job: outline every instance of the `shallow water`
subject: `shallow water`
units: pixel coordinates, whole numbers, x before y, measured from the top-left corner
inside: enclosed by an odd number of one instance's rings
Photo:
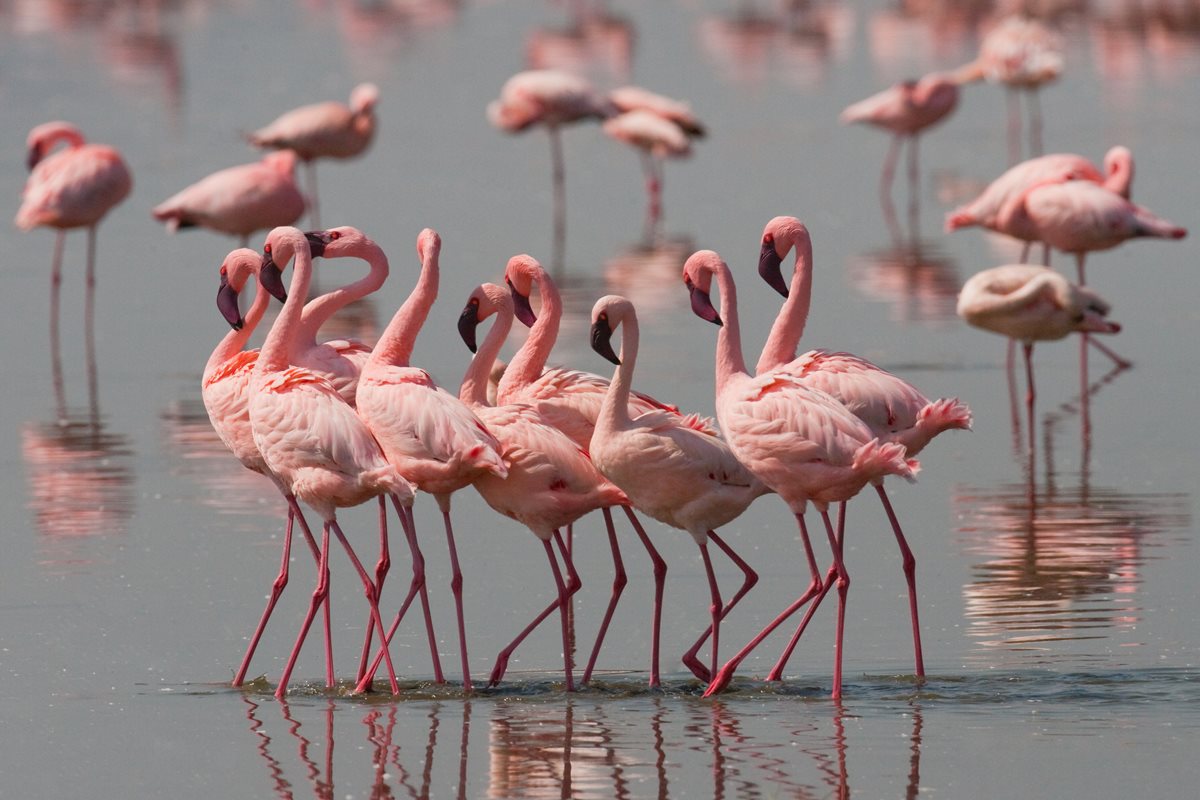
[[[836,123],[842,107],[902,77],[961,64],[976,52],[978,15],[957,10],[934,18],[902,15],[892,3],[818,3],[782,26],[774,2],[610,3],[607,18],[572,24],[567,3],[278,3],[22,3],[0,7],[0,86],[9,156],[0,165],[14,214],[24,176],[22,139],[37,122],[64,117],[127,154],[136,188],[100,227],[96,329],[83,325],[83,234],[68,236],[59,352],[47,339],[49,232],[0,231],[5,291],[0,487],[6,550],[0,569],[0,796],[475,797],[1184,796],[1200,777],[1193,757],[1200,704],[1195,568],[1197,427],[1187,421],[1197,388],[1195,242],[1133,242],[1089,259],[1089,278],[1126,329],[1111,344],[1136,366],[1116,372],[1096,353],[1081,377],[1076,340],[1037,346],[1038,407],[1031,451],[1026,420],[1010,396],[1002,340],[963,326],[952,313],[958,286],[974,272],[1016,258],[1011,244],[971,231],[942,234],[941,218],[1009,164],[1003,91],[972,85],[952,118],[923,137],[915,219],[903,167],[892,190],[894,219],[876,192],[886,137]],[[707,622],[708,587],[691,537],[653,525],[649,531],[669,564],[663,643],[664,690],[648,691],[650,570],[635,536],[617,520],[630,582],[590,689],[564,694],[557,625],[545,625],[520,648],[502,685],[463,696],[441,524],[427,496],[416,505],[447,686],[435,686],[423,630],[407,619],[392,648],[403,691],[359,697],[323,687],[319,647],[305,649],[287,703],[271,694],[307,602],[315,570],[301,549],[245,690],[228,687],[277,568],[285,514],[271,486],[235,464],[212,433],[199,397],[199,371],[225,326],[211,304],[220,261],[235,242],[201,230],[168,236],[148,216],[151,206],[210,171],[255,158],[237,135],[304,101],[344,97],[362,79],[380,84],[380,136],[364,159],[319,166],[322,223],[357,225],[389,250],[393,274],[382,291],[339,316],[336,335],[374,339],[410,290],[417,267],[412,242],[427,224],[444,236],[441,291],[413,359],[454,388],[469,360],[452,328],[468,292],[520,251],[556,261],[545,135],[502,136],[482,113],[507,76],[538,60],[579,63],[604,88],[632,81],[690,100],[712,129],[690,160],[666,165],[664,230],[653,248],[642,242],[643,189],[637,158],[590,129],[567,130],[567,229],[561,268],[567,310],[555,359],[601,373],[611,368],[587,347],[588,312],[598,295],[620,291],[636,301],[643,325],[637,387],[691,410],[712,413],[712,328],[691,315],[678,269],[695,248],[718,250],[738,276],[748,356],[762,339],[779,305],[751,271],[763,223],[777,213],[801,216],[813,231],[817,274],[805,344],[861,353],[935,396],[958,395],[974,409],[974,431],[944,435],[923,453],[919,483],[888,488],[916,553],[927,682],[915,683],[903,576],[880,504],[864,494],[848,511],[847,565],[851,573],[843,703],[829,701],[834,599],[820,611],[777,685],[762,682],[791,631],[779,631],[746,661],[728,692],[708,700],[677,659]],[[1189,16],[1140,17],[1108,6],[1062,18],[1069,54],[1063,79],[1043,92],[1045,149],[1099,157],[1118,142],[1137,154],[1137,201],[1195,229],[1200,31]],[[542,553],[531,535],[463,492],[454,498],[474,680],[483,682],[497,652],[553,594]],[[791,515],[769,496],[721,532],[759,572],[760,583],[722,626],[721,655],[728,656],[803,590],[804,571]],[[612,566],[599,519],[578,526],[577,662],[585,657],[608,595]],[[361,590],[341,553],[333,555],[336,664],[339,680],[351,679],[366,617]],[[365,561],[373,555],[373,508],[340,516]],[[398,539],[383,605],[394,609],[405,585],[409,559]],[[736,587],[737,570],[716,558],[723,592]],[[343,281],[333,264],[318,274],[322,287]]]

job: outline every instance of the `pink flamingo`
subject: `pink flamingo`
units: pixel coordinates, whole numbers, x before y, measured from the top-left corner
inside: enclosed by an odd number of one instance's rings
[[[373,83],[361,83],[352,90],[348,106],[336,101],[321,102],[302,106],[286,112],[269,124],[247,135],[249,143],[261,148],[294,150],[306,165],[309,178],[309,200],[312,225],[318,228],[319,222],[315,160],[319,158],[349,159],[361,155],[371,145],[376,129],[375,107],[379,98],[379,90]]]
[[[475,334],[478,323],[495,313],[496,320],[465,374],[458,396],[476,413],[500,443],[508,472],[506,477],[484,472],[473,484],[491,508],[524,524],[542,541],[557,586],[557,598],[529,623],[508,646],[499,652],[490,680],[490,686],[500,682],[512,653],[536,626],[557,608],[561,616],[566,690],[574,690],[567,603],[581,585],[560,529],[598,508],[628,503],[624,493],[600,474],[585,451],[555,427],[532,405],[514,402],[490,407],[486,401],[488,375],[512,325],[513,303],[510,293],[495,284],[483,284],[472,292],[458,322],[459,331],[470,350],[476,351]],[[550,542],[552,538],[557,544],[569,577],[565,585]]]
[[[622,489],[635,507],[663,523],[689,532],[699,546],[710,588],[712,649],[710,675],[716,674],[720,622],[725,613],[707,545],[714,529],[732,521],[768,489],[740,464],[724,441],[709,432],[702,432],[678,415],[658,409],[631,418],[629,411],[632,379],[639,347],[639,327],[634,305],[624,297],[609,294],[597,301],[592,311],[591,343],[594,350],[618,366],[607,391],[591,441],[590,454],[599,472]],[[620,358],[613,352],[610,340],[618,325],[623,329]]]
[[[829,395],[807,386],[784,370],[773,370],[754,376],[748,373],[742,353],[735,287],[729,268],[716,252],[703,250],[693,254],[684,265],[683,278],[691,293],[693,313],[720,326],[716,350],[716,408],[719,422],[734,455],[762,482],[780,495],[797,519],[811,576],[810,587],[766,629],[768,633],[821,590],[822,582],[802,516],[809,501],[813,502],[824,521],[838,577],[839,602],[832,697],[840,699],[845,608],[850,579],[842,558],[841,536],[835,534],[828,515],[828,503],[848,501],[867,484],[892,473],[913,480],[919,467],[915,459],[906,459],[903,444],[879,441],[865,424]],[[767,633],[763,633],[732,658],[721,671],[732,670]],[[714,309],[709,294],[714,276],[720,291],[720,314]],[[718,691],[718,686],[711,684],[705,694]],[[844,505],[838,528],[844,521]]]
[[[269,233],[263,250],[270,258],[262,270],[278,272],[277,262],[294,262],[291,292],[264,343],[251,377],[250,420],[254,439],[267,465],[296,497],[318,512],[324,520],[319,577],[310,606],[275,694],[284,697],[288,680],[319,605],[327,599],[329,587],[328,559],[331,529],[341,542],[360,577],[380,636],[385,635],[379,612],[377,590],[336,520],[336,508],[356,505],[384,493],[396,496],[401,503],[412,505],[413,487],[388,463],[371,432],[328,380],[311,370],[289,364],[289,341],[297,334],[312,275],[312,254],[303,233],[294,228],[278,227]],[[393,694],[399,691],[386,644],[384,653]]]
[[[917,388],[859,356],[815,350],[797,356],[796,352],[806,324],[811,302],[813,257],[810,233],[801,221],[793,217],[779,216],[767,223],[763,232],[759,266],[760,276],[786,298],[768,337],[756,367],[756,373],[781,372],[836,399],[865,424],[880,441],[901,443],[910,457],[918,455],[933,438],[946,430],[971,428],[971,411],[957,399],[928,400]],[[880,478],[872,482],[891,524],[901,555],[908,590],[917,677],[924,677],[924,671],[916,595],[915,560]],[[833,584],[837,572],[831,566],[822,589],[768,679],[777,681],[807,622]],[[794,248],[795,260],[790,289],[783,281],[780,272],[783,258]],[[727,683],[732,671],[723,676]]]
[[[229,252],[220,269],[221,282],[216,304],[233,329],[216,346],[205,367],[202,380],[202,398],[211,423],[219,438],[245,467],[271,479],[283,494],[289,508],[280,570],[273,584],[267,604],[233,680],[232,686],[242,685],[251,660],[273,610],[288,581],[294,519],[299,519],[301,528],[316,561],[321,561],[316,542],[295,498],[279,478],[268,467],[253,439],[248,410],[250,378],[260,351],[243,349],[263,317],[271,296],[260,287],[251,306],[243,318],[238,307],[238,296],[251,276],[257,279],[262,263],[262,255],[244,248]],[[325,645],[328,687],[334,683],[329,606],[325,603]]]
[[[259,230],[294,224],[304,212],[305,201],[293,177],[297,157],[294,151],[283,150],[266,155],[257,162],[222,169],[183,189],[152,209],[152,217],[166,223],[167,230],[173,233],[178,229],[199,226],[240,237],[244,248],[251,233]]]
[[[602,127],[607,136],[640,150],[648,197],[644,234],[644,239],[651,240],[661,218],[662,204],[663,161],[667,158],[683,158],[691,155],[691,144],[689,136],[685,129],[671,119],[644,108],[637,108],[619,114],[605,121]]]
[[[503,479],[507,474],[499,443],[464,401],[440,388],[426,370],[409,365],[415,340],[435,300],[438,291],[441,238],[433,229],[425,228],[417,238],[417,251],[422,263],[421,275],[406,302],[399,308],[376,345],[359,379],[357,410],[375,436],[387,458],[407,480],[435,497],[443,518],[452,567],[451,587],[456,603],[464,688],[471,689],[462,600],[462,574],[459,565],[450,515],[450,496],[486,473]],[[423,568],[413,583],[391,628],[394,632],[416,591],[424,586]]]
[[[675,123],[691,138],[704,138],[707,133],[705,125],[694,113],[688,103],[656,93],[638,86],[628,85],[610,91],[607,96],[613,106],[621,113],[637,110],[646,110]]]
[[[588,449],[609,384],[607,379],[591,373],[554,367],[547,369],[546,363],[556,340],[562,314],[562,301],[555,283],[545,269],[533,258],[515,257],[506,267],[505,278],[512,292],[518,319],[531,327],[530,336],[506,368],[497,388],[499,402],[523,402],[533,404],[550,423],[565,433],[582,448]],[[625,512],[652,561],[655,580],[655,602],[650,685],[659,686],[658,657],[658,635],[665,578],[667,567],[631,509],[626,507]],[[626,582],[610,511],[603,509],[616,571],[613,593],[584,675],[584,683],[588,681],[612,615]],[[712,539],[743,572],[744,582],[722,615],[756,584],[757,574],[722,538],[714,534]],[[630,399],[630,414],[635,417],[651,411],[662,411],[679,415],[679,409],[634,390]],[[706,632],[682,656],[683,663],[699,678],[707,681],[712,677],[696,655],[708,636]],[[694,415],[680,416],[689,425],[711,435],[718,435],[711,421]],[[529,299],[535,284],[541,297],[540,317],[534,315]]]
[[[27,165],[31,172],[24,187],[21,204],[15,219],[16,226],[25,232],[40,225],[57,229],[51,274],[51,337],[55,353],[57,349],[62,254],[67,230],[78,227],[87,227],[85,330],[93,331],[94,312],[96,229],[102,218],[114,207],[125,199],[132,189],[132,176],[120,153],[112,146],[86,143],[82,132],[74,125],[60,120],[37,125],[27,136]],[[66,148],[52,153],[59,143],[65,144]]]

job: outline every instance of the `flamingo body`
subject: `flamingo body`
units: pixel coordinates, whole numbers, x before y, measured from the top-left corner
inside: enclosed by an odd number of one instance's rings
[[[1146,237],[1180,239],[1186,236],[1186,230],[1142,207],[1132,203],[1120,195],[1090,181],[1069,180],[1065,182],[1037,187],[1027,193],[1022,206],[1014,214],[1029,221],[1041,240],[1061,251],[1078,254],[1112,248],[1129,239]]]
[[[1061,339],[1073,332],[1118,333],[1121,326],[1106,319],[1111,306],[1092,290],[1072,283],[1055,271],[1036,265],[1013,264],[996,267],[977,273],[964,284],[958,299],[957,314],[972,326],[991,331],[1029,344],[1035,341]]]
[[[912,136],[940,121],[952,112],[957,105],[959,93],[957,80],[951,74],[931,73],[916,81],[905,81],[849,106],[840,114],[840,121],[845,124],[854,123],[864,123],[879,127],[898,135]]]
[[[50,122],[34,127],[27,139],[31,172],[24,187],[21,205],[15,219],[16,226],[24,231],[40,226],[62,229],[93,226],[113,208],[127,197],[132,188],[132,176],[120,153],[108,145],[86,143],[80,130],[67,122]],[[67,148],[50,153],[58,143],[65,143]]]
[[[692,110],[689,104],[651,91],[638,86],[623,86],[609,92],[608,99],[617,110],[622,113],[637,110],[645,110],[674,123],[690,137],[701,138],[706,135],[705,127]]]
[[[375,106],[379,96],[378,88],[369,82],[357,86],[351,93],[349,105],[334,101],[321,102],[299,107],[285,113],[269,124],[251,133],[248,138],[253,145],[262,148],[293,150],[304,162],[320,158],[346,159],[360,155],[370,146],[376,130]]]
[[[611,107],[592,87],[588,81],[571,73],[555,69],[521,71],[507,80],[501,89],[500,96],[487,107],[488,120],[497,128],[512,133],[518,133],[538,123],[553,127],[592,118],[603,118],[611,114]]]
[[[646,109],[635,109],[617,115],[605,121],[601,127],[609,137],[641,150],[657,158],[678,157],[685,157],[691,154],[690,140],[684,129],[671,120]]]

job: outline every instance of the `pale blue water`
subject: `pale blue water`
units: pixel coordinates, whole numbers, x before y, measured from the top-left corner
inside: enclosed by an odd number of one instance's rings
[[[1015,248],[973,230],[943,235],[940,219],[1008,165],[1003,91],[972,85],[954,116],[923,138],[916,228],[910,229],[903,169],[892,192],[899,221],[890,228],[875,190],[886,137],[836,123],[842,107],[902,77],[966,62],[978,44],[972,15],[904,16],[890,3],[814,3],[790,25],[762,25],[783,4],[704,0],[609,3],[609,19],[570,29],[568,3],[282,2],[209,3],[19,3],[0,6],[0,96],[6,145],[0,171],[14,215],[24,177],[24,135],[37,122],[64,117],[127,154],[136,188],[100,228],[93,388],[82,316],[83,234],[68,237],[63,295],[61,412],[46,332],[51,233],[0,230],[4,290],[0,486],[5,552],[0,568],[0,790],[2,797],[852,797],[1176,797],[1195,793],[1200,595],[1195,578],[1198,326],[1195,242],[1133,242],[1089,260],[1089,279],[1126,329],[1111,344],[1136,365],[1118,373],[1093,354],[1082,398],[1076,341],[1038,345],[1036,452],[1025,451],[1026,420],[1014,429],[1001,340],[963,326],[952,313],[958,286],[974,272],[1016,258]],[[888,487],[916,554],[928,682],[915,684],[904,586],[885,516],[867,495],[849,507],[845,700],[829,701],[834,603],[819,613],[777,686],[762,683],[791,629],[768,638],[721,697],[706,700],[677,658],[707,622],[708,593],[696,548],[683,533],[650,527],[669,566],[663,644],[664,691],[648,692],[650,569],[629,527],[617,521],[630,581],[591,689],[565,696],[557,625],[548,624],[521,647],[502,686],[462,696],[441,523],[427,497],[416,505],[447,686],[433,686],[423,631],[406,621],[393,649],[404,692],[363,698],[322,690],[319,650],[306,648],[286,704],[270,696],[311,590],[313,570],[303,551],[251,672],[266,676],[241,691],[227,687],[277,569],[283,517],[273,490],[237,465],[212,434],[198,396],[201,365],[226,328],[213,306],[218,264],[235,242],[201,230],[168,237],[148,215],[152,205],[211,171],[256,157],[238,135],[305,101],[344,97],[362,79],[380,84],[380,136],[364,159],[319,166],[323,224],[356,224],[388,249],[394,272],[382,291],[341,320],[336,334],[374,338],[409,291],[418,268],[412,245],[424,225],[444,236],[442,290],[413,358],[453,389],[469,360],[452,327],[469,291],[521,251],[552,261],[548,146],[541,130],[513,138],[489,128],[482,109],[532,54],[563,59],[571,42],[600,87],[632,81],[690,100],[712,129],[691,160],[666,165],[664,239],[652,252],[640,247],[644,196],[637,158],[590,127],[566,131],[568,215],[563,281],[568,309],[555,359],[604,374],[611,367],[587,347],[587,312],[601,293],[624,292],[638,304],[643,330],[637,387],[689,409],[711,414],[713,328],[691,315],[678,269],[690,251],[708,246],[726,257],[738,277],[748,356],[753,355],[779,305],[752,272],[762,225],[777,213],[802,217],[815,237],[815,300],[804,343],[861,353],[935,396],[958,395],[975,410],[974,431],[944,435],[924,452],[919,483]],[[1069,49],[1065,76],[1043,93],[1046,148],[1094,157],[1120,142],[1136,152],[1135,199],[1195,231],[1200,31],[1186,14],[1154,19],[1099,9],[1061,18]],[[465,492],[455,498],[473,677],[484,680],[498,651],[552,594],[542,551],[531,535]],[[723,531],[762,579],[722,627],[721,654],[729,655],[802,590],[802,562],[790,514],[767,497]],[[581,660],[609,595],[610,559],[599,519],[583,521],[575,539],[584,587],[575,606]],[[366,616],[361,592],[341,553],[333,557],[337,676],[350,679]],[[373,557],[373,509],[341,516],[361,555]],[[407,580],[408,557],[398,536],[384,606],[393,609]],[[718,556],[721,587],[732,592],[738,573]]]

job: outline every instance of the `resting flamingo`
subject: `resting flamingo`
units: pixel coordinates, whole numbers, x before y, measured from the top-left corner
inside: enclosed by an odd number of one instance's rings
[[[748,373],[742,353],[735,286],[729,268],[716,252],[702,249],[688,258],[682,274],[691,294],[693,311],[701,318],[720,325],[716,350],[716,409],[721,428],[735,456],[762,482],[779,494],[797,519],[811,577],[810,587],[761,634],[721,668],[732,672],[760,639],[820,591],[822,583],[802,516],[810,500],[823,518],[838,577],[839,602],[832,697],[840,699],[845,609],[849,580],[842,556],[841,535],[835,535],[828,513],[828,503],[848,501],[867,484],[891,474],[914,479],[919,463],[905,457],[903,444],[879,441],[865,424],[829,395],[807,386],[782,369],[753,376]],[[720,313],[712,306],[710,291],[714,277],[720,292]],[[717,692],[720,687],[712,684],[705,693]]]
[[[560,529],[595,509],[628,503],[624,493],[600,474],[585,451],[545,419],[534,406],[520,402],[489,406],[486,399],[489,373],[512,325],[513,301],[508,291],[494,284],[484,284],[474,289],[458,321],[459,331],[471,351],[476,352],[476,327],[491,314],[497,318],[470,364],[461,385],[459,396],[479,417],[501,444],[502,457],[508,469],[507,477],[485,472],[473,485],[492,509],[527,526],[542,542],[554,576],[558,596],[498,654],[489,683],[494,686],[502,678],[511,655],[529,633],[557,608],[561,617],[566,691],[574,689],[567,603],[581,585],[569,552]],[[565,584],[550,541],[556,541],[569,578]]]
[[[795,217],[779,216],[768,222],[763,231],[758,269],[764,280],[786,298],[767,339],[755,369],[758,375],[773,371],[787,373],[805,385],[829,394],[859,418],[879,440],[903,444],[909,457],[917,456],[934,437],[947,430],[971,428],[971,410],[955,398],[932,401],[904,380],[853,354],[813,350],[797,356],[797,348],[807,321],[811,301],[813,262],[811,235],[805,225]],[[880,478],[872,482],[892,527],[901,555],[908,592],[917,677],[924,676],[915,580],[915,560]],[[779,680],[787,660],[807,622],[833,584],[837,574],[831,566],[822,589],[767,680]],[[795,259],[790,287],[783,282],[780,272],[783,258],[794,249]]]
[[[496,391],[500,402],[526,402],[534,405],[550,422],[586,450],[589,446],[609,383],[607,379],[591,373],[555,367],[547,368],[546,363],[556,340],[562,314],[562,300],[553,279],[535,259],[520,256],[510,259],[504,277],[512,292],[518,319],[531,327],[529,337],[507,366]],[[631,509],[626,507],[625,512],[652,561],[655,583],[655,598],[652,649],[651,686],[659,686],[658,645],[666,565]],[[626,582],[610,511],[603,509],[617,574],[608,608],[602,622],[584,678],[586,684],[596,660],[610,620]],[[756,573],[722,538],[714,534],[712,539],[743,572],[743,584],[729,603],[731,608],[757,581]],[[635,416],[652,411],[680,414],[678,409],[639,392],[631,392],[630,415]],[[683,663],[701,680],[711,680],[711,675],[696,655],[708,636],[704,633],[682,656]],[[713,435],[718,433],[711,421],[694,415],[679,415],[691,426]],[[540,314],[535,316],[529,300],[535,285],[541,297]]]
[[[254,231],[294,224],[304,212],[305,201],[293,177],[297,156],[293,150],[281,150],[266,155],[258,161],[219,170],[186,187],[152,209],[153,218],[166,223],[167,230],[172,233],[180,229],[198,226],[240,237],[243,248]]]
[[[242,685],[253,655],[275,606],[288,582],[293,525],[297,518],[316,562],[320,562],[320,551],[295,497],[267,465],[253,439],[248,410],[250,377],[259,354],[258,349],[246,350],[245,346],[261,320],[270,301],[270,295],[261,286],[257,289],[254,301],[243,318],[238,306],[238,296],[251,276],[257,279],[262,263],[261,255],[250,249],[242,248],[230,252],[221,265],[217,306],[233,329],[222,338],[208,360],[202,376],[202,398],[211,423],[219,438],[245,467],[271,479],[286,499],[288,511],[280,570],[273,584],[266,606],[232,682],[233,687]],[[329,606],[325,603],[325,646],[328,686],[333,687],[334,681]]]
[[[301,313],[312,279],[312,257],[306,236],[295,228],[279,227],[269,233],[263,250],[271,259],[263,265],[263,273],[280,271],[276,264],[294,262],[291,290],[262,347],[252,375],[249,414],[254,440],[269,468],[295,496],[319,513],[324,521],[319,575],[313,597],[275,695],[282,697],[318,606],[327,598],[329,587],[328,559],[331,529],[341,542],[360,577],[380,636],[384,636],[376,589],[336,520],[336,508],[357,505],[381,494],[395,495],[401,503],[412,505],[413,488],[386,459],[370,431],[327,379],[308,369],[288,363],[289,344],[301,325]],[[399,691],[386,644],[384,653],[393,694]]]
[[[315,227],[319,227],[319,216],[315,162],[319,158],[347,159],[359,156],[371,145],[376,129],[375,107],[379,98],[379,89],[373,83],[361,83],[352,90],[348,105],[335,101],[326,101],[302,106],[286,112],[267,125],[247,135],[250,144],[261,148],[294,150],[306,165],[309,178],[310,222]]]
[[[500,444],[470,408],[455,396],[442,389],[425,370],[409,365],[415,340],[435,300],[438,290],[441,237],[428,227],[417,236],[417,251],[423,266],[418,281],[381,336],[362,371],[357,396],[357,410],[378,441],[386,457],[409,482],[435,497],[443,518],[452,571],[451,587],[456,605],[464,688],[471,689],[462,597],[462,579],[450,516],[450,496],[486,473],[503,479],[508,473],[500,454]],[[415,580],[390,630],[395,629],[417,590],[424,587],[423,568]],[[415,541],[415,525],[410,517],[411,536]]]
[[[663,161],[667,158],[683,158],[691,155],[691,141],[685,130],[672,120],[645,109],[636,109],[624,112],[605,121],[602,127],[606,135],[613,139],[638,149],[641,154],[648,198],[643,237],[648,241],[652,240],[662,215]]]
[[[120,153],[112,146],[86,143],[80,128],[63,121],[52,121],[34,127],[27,136],[27,165],[31,172],[24,187],[21,204],[15,219],[16,226],[25,232],[41,225],[57,229],[51,272],[51,340],[57,353],[61,265],[66,233],[71,228],[84,227],[88,228],[86,269],[85,330],[94,330],[96,227],[107,213],[126,198],[132,189],[132,176]],[[65,144],[65,149],[52,152],[61,143]]]
[[[609,294],[597,301],[592,311],[591,343],[594,350],[618,366],[602,404],[591,441],[590,454],[600,472],[625,492],[633,506],[663,523],[689,532],[699,547],[709,585],[712,646],[709,675],[716,674],[720,622],[725,613],[707,545],[714,529],[732,521],[768,489],[741,465],[721,437],[699,430],[678,415],[657,408],[632,418],[629,411],[632,379],[638,353],[639,329],[635,306],[624,297]],[[610,339],[617,327],[622,329],[621,356],[613,352]]]

